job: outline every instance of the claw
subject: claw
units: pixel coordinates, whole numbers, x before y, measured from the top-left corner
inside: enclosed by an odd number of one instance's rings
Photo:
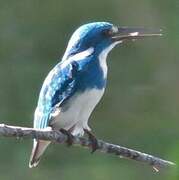
[[[66,142],[68,146],[71,146],[73,143],[73,136],[69,131],[64,129],[60,129],[60,132],[67,136],[67,141]]]
[[[160,171],[159,167],[155,166],[153,166],[153,168],[155,172],[159,172]]]
[[[89,141],[90,139],[92,149],[91,153],[94,153],[98,148],[98,140],[96,138],[89,130],[85,129],[84,128],[84,132],[88,135]]]

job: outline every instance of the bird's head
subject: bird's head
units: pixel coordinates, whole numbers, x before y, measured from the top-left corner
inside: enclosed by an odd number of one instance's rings
[[[115,45],[123,42],[129,40],[133,40],[140,39],[146,37],[157,36],[161,36],[161,29],[157,30],[142,28],[141,28],[119,27],[107,22],[94,22],[92,23],[86,24],[79,27],[73,34],[68,44],[68,46],[65,54],[66,58],[70,56],[84,51],[90,48],[93,48],[96,53],[100,53],[107,48],[109,52]]]

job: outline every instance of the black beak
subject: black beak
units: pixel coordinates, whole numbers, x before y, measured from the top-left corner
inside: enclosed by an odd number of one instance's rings
[[[157,29],[143,28],[137,28],[123,27],[119,27],[117,31],[112,34],[112,40],[116,41],[131,40],[141,39],[147,37],[162,36],[161,29]]]

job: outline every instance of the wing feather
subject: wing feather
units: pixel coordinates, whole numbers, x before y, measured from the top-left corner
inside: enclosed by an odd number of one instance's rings
[[[75,91],[76,77],[77,77],[78,69],[78,63],[74,61],[71,62],[64,65],[65,64],[57,64],[48,75],[43,84],[39,97],[38,105],[35,112],[34,117],[34,127],[39,129],[47,127],[49,123],[50,115],[55,107],[58,105],[59,106],[69,98],[72,96]]]

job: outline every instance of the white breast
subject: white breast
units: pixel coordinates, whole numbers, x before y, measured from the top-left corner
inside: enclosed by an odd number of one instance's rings
[[[75,135],[83,135],[84,131],[83,130],[84,128],[90,130],[90,129],[88,126],[88,120],[92,112],[97,104],[101,98],[104,92],[104,90],[92,89],[93,90],[88,90],[80,94],[74,95],[74,97],[71,97],[67,104],[64,105],[61,109],[56,111],[54,114],[53,120],[52,120],[51,124],[54,128],[61,129],[59,128],[69,129],[73,127],[74,127],[72,132],[74,136]]]

